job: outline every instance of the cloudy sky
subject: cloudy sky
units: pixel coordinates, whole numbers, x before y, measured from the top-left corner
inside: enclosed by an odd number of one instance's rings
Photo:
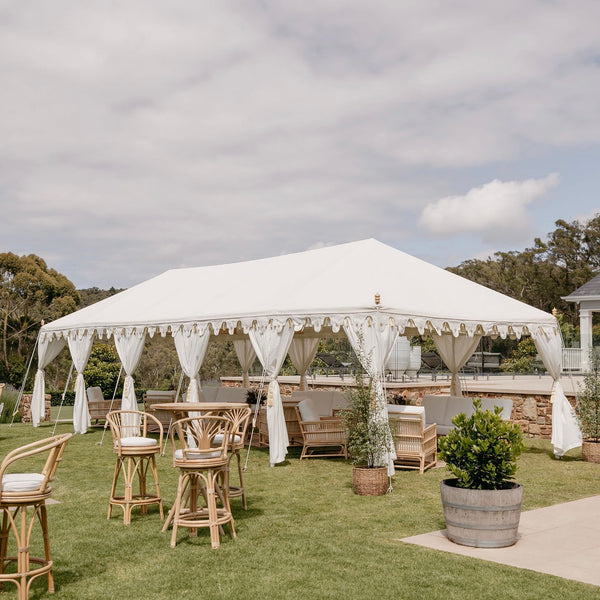
[[[188,0],[31,0],[0,0],[0,252],[36,253],[80,287],[127,287],[170,268],[246,260],[372,237],[443,267],[500,250],[521,249],[553,230],[556,219],[585,219],[600,210],[600,3],[596,0],[461,1],[393,0],[346,1]]]

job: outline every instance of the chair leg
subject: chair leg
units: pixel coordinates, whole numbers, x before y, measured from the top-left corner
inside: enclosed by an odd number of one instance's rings
[[[149,465],[149,461],[145,458],[139,458],[137,465],[138,481],[139,491],[139,495],[142,499],[146,497],[146,478],[147,470]],[[142,515],[146,515],[148,511],[147,509],[147,505],[140,505],[140,511]]]
[[[125,480],[124,499],[124,525],[130,525],[131,521],[131,516],[133,492],[132,490],[133,484],[134,471],[131,469],[134,464],[132,457],[127,457],[126,462],[125,474],[126,476]]]
[[[184,473],[180,473],[178,483],[177,495],[173,509],[172,532],[170,546],[172,548],[176,547],[176,543],[178,524],[178,520],[180,515],[183,493],[184,495],[186,484],[186,476]],[[167,524],[165,522],[165,527]]]
[[[7,554],[8,540],[10,525],[8,518],[8,508],[3,508],[2,511],[3,515],[2,524],[2,528],[0,531],[0,573],[4,573],[5,558]]]
[[[119,457],[117,457],[115,467],[113,479],[110,496],[111,500],[115,498],[117,485],[119,476],[122,466],[122,459]],[[113,505],[110,501],[109,504],[107,519],[111,519]]]
[[[227,466],[224,471],[224,496],[223,505],[226,511],[230,518],[230,526],[231,536],[234,540],[237,537],[234,522],[233,515],[231,510],[230,501],[228,490],[229,490],[229,479],[230,475],[229,466]]]
[[[243,476],[243,470],[241,464],[241,455],[239,450],[236,450],[235,453],[237,459],[238,473],[242,498],[243,509],[247,511],[247,502],[244,483]]]
[[[212,548],[218,548],[220,545],[220,541],[219,530],[217,522],[218,518],[217,514],[216,499],[216,493],[215,489],[217,473],[213,469],[209,469],[207,472],[206,482],[207,490],[209,525]]]
[[[44,502],[40,507],[40,511],[39,515],[42,529],[46,562],[51,563],[50,545],[47,515],[47,510]],[[48,593],[54,593],[54,584],[53,571],[51,568],[48,572]]]
[[[150,466],[154,479],[156,492],[158,499],[159,508],[160,514],[161,519],[164,519],[163,505],[158,476],[156,464],[155,455],[153,454],[150,458]]]

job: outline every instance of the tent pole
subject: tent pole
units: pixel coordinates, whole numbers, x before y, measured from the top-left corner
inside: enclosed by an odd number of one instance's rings
[[[31,365],[33,360],[38,343],[39,338],[39,334],[38,334],[30,357],[26,371],[18,396],[12,415],[12,418],[9,427],[12,427],[16,414],[19,412],[22,398],[24,392],[24,388],[29,374]]]
[[[257,397],[257,401],[255,407],[251,428],[251,432],[246,459],[244,464],[243,471],[246,471],[253,439],[254,431],[256,424],[258,413],[260,409],[260,405],[262,400],[262,393],[263,393],[266,371],[263,366],[263,369],[259,385]]]
[[[114,388],[110,406],[109,411],[110,413],[113,409],[113,406],[118,387],[121,377],[123,370],[123,366],[121,365],[118,377]],[[108,425],[108,421],[105,421],[102,434],[101,439],[96,445],[102,446],[104,438]]]
[[[61,397],[61,404],[60,404],[56,419],[55,419],[53,431],[52,435],[55,435],[56,429],[62,408],[64,403],[66,392],[70,383],[74,366],[74,364],[72,361],[71,365],[63,393]]]

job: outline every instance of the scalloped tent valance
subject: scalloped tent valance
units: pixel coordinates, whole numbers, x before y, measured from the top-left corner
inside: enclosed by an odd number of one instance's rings
[[[170,270],[111,297],[45,325],[41,331],[41,339],[114,335],[115,331],[127,335],[142,330],[163,335],[181,328],[186,332],[210,330],[214,333],[246,333],[251,329],[263,329],[270,325],[279,329],[289,322],[297,332],[309,327],[317,332],[326,327],[336,332],[350,323],[356,326],[377,313],[404,333],[445,333],[473,335],[516,336],[545,332],[554,334],[558,331],[556,319],[551,315],[444,270],[375,240],[370,239],[361,241],[259,260],[214,266]],[[375,305],[375,294],[380,294],[380,306]]]

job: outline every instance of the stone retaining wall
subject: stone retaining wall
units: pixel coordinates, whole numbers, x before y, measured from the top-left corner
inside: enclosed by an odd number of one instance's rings
[[[489,392],[474,393],[466,394],[471,397],[492,398],[503,397],[513,399],[513,406],[511,420],[520,425],[526,437],[550,439],[552,435],[552,407],[549,394],[525,394]],[[572,406],[575,406],[575,398],[566,396]]]
[[[513,402],[511,421],[519,424],[526,437],[550,439],[552,434],[552,407],[549,394],[536,394],[495,391],[493,392],[465,392],[464,396],[487,398],[510,398]],[[432,382],[432,385],[413,385],[409,384],[405,386],[394,384],[386,387],[386,392],[389,402],[396,395],[402,395],[407,403],[420,405],[423,395],[449,395],[449,383],[444,384]],[[311,390],[351,387],[356,384],[350,383],[343,385],[338,384],[310,385]],[[292,391],[299,389],[297,384],[280,383],[282,396],[290,396]],[[234,381],[223,381],[223,385],[235,386],[240,384]],[[572,395],[567,397],[571,405],[575,406],[575,399]]]
[[[20,408],[21,422],[31,422],[31,406],[32,394],[23,394],[22,396]],[[51,408],[51,397],[48,393],[45,396],[45,413],[44,417],[41,421],[50,421],[51,417],[50,406]]]

